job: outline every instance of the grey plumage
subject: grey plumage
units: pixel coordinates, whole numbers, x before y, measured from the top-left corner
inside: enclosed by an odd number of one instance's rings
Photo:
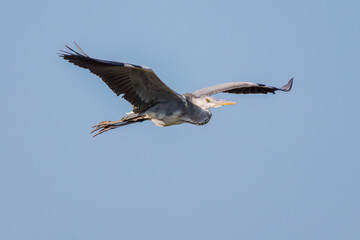
[[[179,99],[179,96],[162,82],[151,69],[136,65],[102,60],[92,58],[87,55],[77,46],[79,50],[82,54],[79,53],[67,46],[67,47],[71,52],[64,51],[60,56],[72,63],[80,67],[88,69],[93,73],[100,77],[113,91],[117,95],[123,94],[123,97],[132,104],[134,108],[134,112],[141,112],[157,103]]]
[[[264,94],[271,93],[275,94],[275,91],[282,91],[286,92],[290,91],[292,86],[293,78],[288,82],[288,83],[281,88],[271,87],[273,86],[267,86],[263,84],[244,82],[237,82],[225,83],[205,88],[197,90],[193,93],[194,95],[198,97],[206,95],[213,95],[217,93],[224,92],[224,93],[247,94]]]
[[[92,127],[96,128],[92,132],[95,136],[109,130],[119,127],[148,120],[152,121],[158,126],[169,126],[184,123],[189,123],[199,125],[204,125],[209,121],[212,115],[209,109],[222,106],[235,104],[235,102],[216,99],[210,96],[220,92],[240,94],[275,93],[275,91],[282,91],[287,92],[291,90],[293,79],[281,88],[278,88],[255,83],[241,82],[225,83],[197,90],[192,93],[178,94],[163,83],[150,68],[132,64],[95,59],[90,57],[82,51],[80,47],[75,42],[78,52],[67,46],[70,51],[63,51],[59,56],[72,63],[86,69],[100,77],[114,92],[116,95],[120,95],[133,105],[133,111],[118,121],[104,121]]]

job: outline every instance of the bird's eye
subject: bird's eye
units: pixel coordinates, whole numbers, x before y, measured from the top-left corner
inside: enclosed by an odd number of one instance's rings
[[[206,98],[206,102],[209,103],[212,101],[208,98]]]

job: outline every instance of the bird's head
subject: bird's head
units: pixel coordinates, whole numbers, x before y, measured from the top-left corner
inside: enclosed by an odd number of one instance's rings
[[[224,100],[218,99],[216,99],[210,96],[202,96],[200,97],[196,97],[192,99],[192,103],[202,108],[207,110],[210,108],[215,108],[220,107],[226,105],[231,105],[236,104],[236,102]]]

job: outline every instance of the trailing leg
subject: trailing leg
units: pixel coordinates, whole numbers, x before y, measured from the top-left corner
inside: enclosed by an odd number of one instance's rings
[[[149,120],[149,118],[139,115],[135,114],[131,114],[129,115],[124,117],[120,120],[116,121],[103,121],[96,125],[92,126],[92,128],[96,128],[90,133],[96,133],[92,136],[94,137],[109,130],[113,129],[127,125],[139,122],[142,122],[146,120]]]

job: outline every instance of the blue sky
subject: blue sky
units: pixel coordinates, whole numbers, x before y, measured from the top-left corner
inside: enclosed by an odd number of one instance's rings
[[[104,1],[94,2],[84,1],[56,2],[36,1],[7,1],[0,9],[1,42],[0,77],[2,84],[0,98],[1,128],[0,145],[0,238],[10,240],[37,239],[287,239],[359,239],[360,205],[360,158],[358,150],[360,141],[360,28],[359,1]],[[280,87],[294,76],[294,85],[291,92],[272,95],[237,95],[221,94],[216,97],[237,101],[237,105],[214,109],[211,121],[205,126],[182,125],[164,128],[156,127],[150,122],[124,127],[93,138],[89,133],[92,125],[104,120],[119,120],[132,106],[114,94],[99,78],[59,58],[57,54],[66,44],[71,45],[76,42],[92,57],[151,66],[160,78],[173,89],[181,93],[224,82],[243,81],[256,82]]]

